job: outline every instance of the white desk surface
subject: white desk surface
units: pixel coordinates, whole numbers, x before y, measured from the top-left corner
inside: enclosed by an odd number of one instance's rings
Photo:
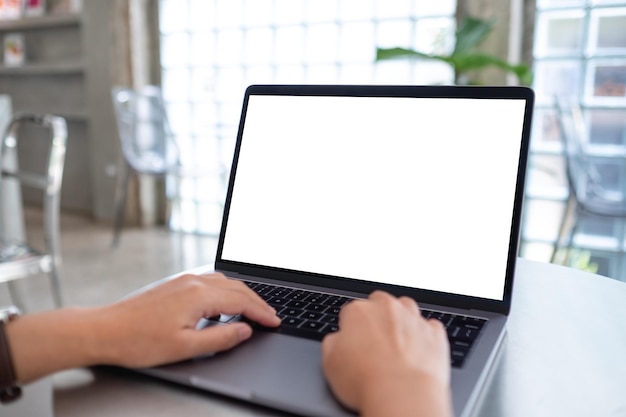
[[[541,416],[626,416],[626,283],[564,267],[520,259],[506,341],[501,359],[492,378],[486,387],[485,396],[476,413],[480,416],[534,417]],[[130,415],[139,417],[182,416],[188,417],[203,416],[278,416],[282,414],[129,373],[101,369],[72,371],[68,374],[55,377],[54,406],[56,417],[90,416],[95,417]]]

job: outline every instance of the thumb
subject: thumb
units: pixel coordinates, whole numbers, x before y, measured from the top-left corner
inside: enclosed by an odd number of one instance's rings
[[[210,352],[217,352],[229,349],[248,339],[252,334],[252,328],[247,323],[237,322],[236,323],[214,326],[200,330],[194,332],[195,344],[198,354]]]
[[[321,345],[322,356],[325,358],[329,355],[333,348],[336,342],[337,333],[328,333],[323,339]]]

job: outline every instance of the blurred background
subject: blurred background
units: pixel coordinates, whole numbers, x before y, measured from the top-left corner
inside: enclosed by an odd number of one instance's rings
[[[564,99],[581,112],[576,140],[586,163],[585,168],[610,196],[611,203],[622,202],[626,188],[626,2],[614,0],[442,0],[434,2],[408,0],[50,0],[46,1],[4,1],[0,7],[0,36],[4,50],[0,67],[0,124],[7,124],[11,115],[22,112],[47,113],[63,117],[67,123],[67,147],[61,195],[60,245],[63,258],[62,274],[70,302],[89,303],[114,299],[144,282],[212,261],[245,86],[257,83],[438,84],[531,85],[537,97],[532,133],[520,253],[522,257],[545,262],[556,261],[626,282],[625,213],[597,214],[579,211],[585,193],[576,194],[569,171],[562,118],[556,111],[555,99]],[[174,141],[179,167],[206,174],[189,176],[173,173],[135,172],[124,151],[124,134],[111,93],[116,86],[138,91],[147,86],[158,86],[168,139]],[[26,236],[43,237],[39,216],[41,197],[24,190],[19,197],[19,211],[26,213]],[[39,164],[43,148],[27,129],[20,137],[19,165]],[[132,171],[123,210],[123,228],[117,244],[111,244],[121,179]],[[26,294],[48,291],[44,284],[21,284]],[[460,65],[468,55],[476,65]],[[15,218],[4,213],[5,228]],[[46,295],[33,304],[47,306]],[[0,295],[9,298],[1,283]]]

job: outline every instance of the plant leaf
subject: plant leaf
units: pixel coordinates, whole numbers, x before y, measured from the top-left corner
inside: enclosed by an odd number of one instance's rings
[[[510,64],[503,60],[492,55],[478,52],[473,53],[451,55],[451,63],[458,73],[462,73],[473,70],[494,66],[510,72],[514,73],[522,84],[529,85],[532,83],[532,72],[528,66],[520,64]]]
[[[494,19],[484,20],[472,17],[468,17],[463,20],[461,25],[456,32],[456,41],[454,51],[452,55],[465,53],[480,44],[492,30],[494,25]]]
[[[494,66],[515,74],[521,84],[528,85],[532,84],[533,75],[531,70],[528,66],[511,64],[492,55],[480,52],[472,52],[471,49],[480,44],[491,31],[495,20],[484,20],[467,16],[457,31],[455,49],[451,55],[441,55],[429,54],[406,48],[377,48],[376,55],[376,61],[395,59],[431,59],[445,62],[452,66],[457,75],[473,70]]]
[[[432,59],[431,55],[423,53],[410,49],[395,47],[397,48],[377,48],[376,57],[376,61],[393,59],[418,58],[427,58]]]
[[[413,50],[404,48],[377,48],[376,61],[396,59],[426,59],[442,61],[450,65],[454,68],[453,56],[442,55],[428,54]]]

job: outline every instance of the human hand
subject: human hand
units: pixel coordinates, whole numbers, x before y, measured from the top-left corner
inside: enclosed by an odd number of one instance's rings
[[[394,415],[417,415],[414,411],[427,409],[433,413],[424,415],[450,415],[449,391],[450,371],[449,346],[443,325],[435,320],[428,321],[423,318],[415,301],[407,297],[396,298],[384,292],[376,291],[367,300],[355,300],[343,307],[339,317],[339,331],[325,337],[322,343],[323,368],[331,388],[344,405],[363,414]],[[421,394],[425,397],[418,401]]]
[[[102,345],[99,362],[130,367],[146,367],[189,358],[207,353],[225,350],[233,347],[251,336],[253,330],[247,323],[238,322],[196,330],[196,325],[201,318],[216,316],[221,313],[232,315],[241,314],[254,321],[266,326],[274,327],[280,324],[276,311],[243,283],[228,279],[220,273],[200,276],[186,275],[175,278],[138,295],[99,309],[99,338]]]

